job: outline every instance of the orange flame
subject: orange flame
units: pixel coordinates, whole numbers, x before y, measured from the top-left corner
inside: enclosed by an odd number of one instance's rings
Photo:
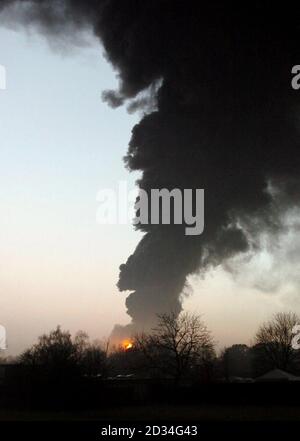
[[[124,340],[122,343],[122,347],[126,350],[130,350],[129,349],[133,348],[133,344],[130,340],[126,339],[128,340]]]

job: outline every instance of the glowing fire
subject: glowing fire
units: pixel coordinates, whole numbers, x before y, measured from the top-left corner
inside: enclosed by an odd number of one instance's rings
[[[133,345],[131,341],[129,340],[124,340],[122,344],[122,345],[125,350],[129,350],[129,349],[133,348]]]

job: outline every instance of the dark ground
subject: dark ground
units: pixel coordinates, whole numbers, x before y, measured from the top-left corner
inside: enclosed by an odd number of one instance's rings
[[[50,411],[0,410],[0,421],[98,421],[153,421],[157,422],[162,421],[238,421],[300,421],[300,406],[246,406],[194,405],[182,405],[152,404],[143,406],[139,405],[129,405],[104,408],[97,410],[73,411]]]

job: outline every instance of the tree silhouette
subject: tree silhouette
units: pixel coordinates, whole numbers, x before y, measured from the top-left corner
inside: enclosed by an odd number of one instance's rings
[[[153,330],[151,334],[142,334],[135,337],[134,346],[140,350],[144,355],[150,369],[157,373],[159,372],[166,376],[174,378],[177,383],[184,377],[190,375],[196,370],[204,366],[208,366],[214,356],[214,343],[210,333],[200,317],[186,312],[178,316],[174,313],[158,315],[158,324]]]
[[[223,353],[221,355],[221,361],[224,374],[227,379],[232,376],[243,377],[251,377],[252,373],[252,356],[251,349],[247,345],[243,344],[235,344],[230,347],[224,349]]]
[[[60,378],[71,377],[75,375],[98,375],[104,373],[106,361],[106,354],[99,343],[90,344],[88,335],[81,331],[77,333],[74,340],[68,331],[63,331],[59,326],[48,334],[40,336],[37,343],[23,353],[20,358],[21,363],[33,366],[41,366],[51,377]]]
[[[292,364],[295,359],[297,352],[292,347],[292,341],[293,335],[292,331],[294,326],[300,323],[298,316],[296,314],[289,312],[287,313],[282,312],[275,314],[271,320],[262,324],[259,328],[256,334],[255,339],[256,344],[254,348],[254,351],[256,355],[256,363],[261,363],[264,367],[277,368],[285,370],[291,368]]]

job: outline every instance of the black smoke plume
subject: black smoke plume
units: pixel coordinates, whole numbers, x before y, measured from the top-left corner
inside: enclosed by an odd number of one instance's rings
[[[248,253],[259,248],[259,233],[267,230],[275,235],[282,229],[279,213],[282,207],[296,206],[299,195],[299,113],[300,93],[291,88],[291,70],[293,65],[300,64],[299,40],[300,32],[300,13],[268,1],[238,2],[225,1],[157,0],[125,0],[0,1],[4,19],[38,27],[51,38],[71,32],[75,33],[85,28],[91,28],[101,41],[107,57],[119,74],[120,90],[104,92],[104,99],[114,107],[127,103],[132,110],[149,102],[156,102],[155,108],[148,112],[134,128],[125,160],[128,169],[142,171],[138,186],[148,191],[152,188],[205,188],[205,232],[200,236],[185,236],[183,227],[162,225],[145,225],[138,227],[146,233],[134,252],[120,268],[119,290],[131,292],[126,301],[128,312],[137,328],[147,326],[155,314],[168,310],[181,311],[181,297],[188,275],[221,264],[239,253]],[[281,205],[275,197],[280,193]]]

